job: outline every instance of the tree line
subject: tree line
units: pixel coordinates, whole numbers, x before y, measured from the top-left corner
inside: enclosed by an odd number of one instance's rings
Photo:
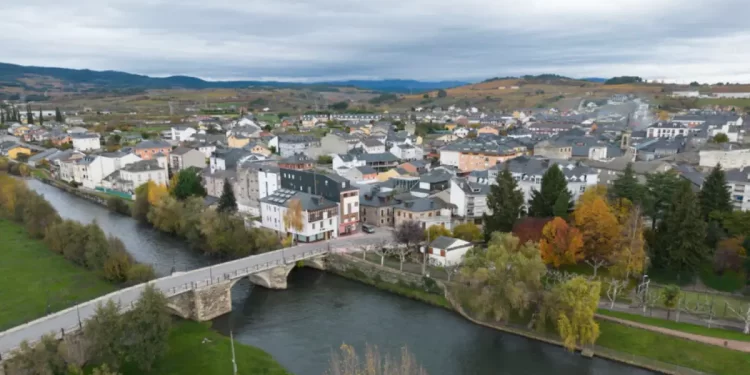
[[[132,216],[142,222],[149,223],[155,228],[184,239],[194,248],[207,254],[224,258],[239,258],[276,249],[280,246],[279,238],[275,233],[264,229],[252,228],[248,229],[243,218],[237,214],[237,203],[230,183],[225,181],[224,190],[216,209],[206,207],[204,200],[205,192],[200,177],[196,171],[188,169],[174,175],[169,189],[165,186],[156,184],[152,181],[137,188],[135,201],[132,210]]]
[[[39,342],[32,344],[24,341],[7,362],[6,367],[11,374],[48,375],[58,374],[75,375],[82,375],[89,372],[82,369],[83,364],[88,368],[96,366],[90,373],[94,375],[117,375],[120,368],[127,364],[135,367],[142,372],[149,372],[159,358],[163,357],[167,352],[169,335],[172,325],[172,320],[167,309],[167,298],[151,285],[146,285],[138,301],[127,311],[111,300],[104,304],[98,304],[94,316],[83,323],[83,335],[85,344],[79,346],[59,340],[51,335],[44,335]],[[71,358],[81,349],[85,361],[81,363]]]
[[[133,285],[153,279],[155,274],[151,266],[135,262],[127,252],[121,240],[115,237],[106,235],[96,222],[86,225],[70,220],[63,220],[49,202],[41,195],[28,189],[24,181],[16,179],[4,173],[0,173],[0,206],[4,217],[24,225],[30,237],[43,240],[50,250],[79,265],[95,272],[105,279],[120,284]]]

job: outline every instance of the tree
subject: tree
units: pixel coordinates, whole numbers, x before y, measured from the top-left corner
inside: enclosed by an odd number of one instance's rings
[[[429,242],[441,236],[451,237],[452,235],[451,231],[443,226],[439,225],[431,225],[425,232],[425,237]]]
[[[668,313],[667,320],[669,320],[671,312],[678,304],[681,293],[679,286],[675,285],[668,285],[663,288],[661,292],[661,296],[662,302],[667,309]]]
[[[128,337],[124,340],[126,346],[127,359],[132,362],[140,369],[147,372],[151,370],[153,363],[167,351],[169,334],[171,326],[171,318],[167,310],[167,298],[152,285],[148,284],[144,288],[139,299],[126,318],[126,332]]]
[[[132,216],[137,220],[141,222],[146,222],[150,206],[148,199],[149,195],[149,183],[144,183],[136,188],[135,193],[136,196],[132,212]]]
[[[570,195],[566,189],[565,191],[561,192],[555,202],[553,208],[552,212],[555,217],[568,218],[568,212],[570,208]]]
[[[577,276],[557,286],[553,292],[555,297],[554,307],[557,329],[565,347],[572,352],[578,345],[582,346],[594,344],[600,333],[598,323],[594,320],[600,297],[601,284],[597,281],[590,281],[581,276]]]
[[[137,263],[138,264],[133,264],[127,272],[127,283],[130,285],[135,285],[147,282],[156,278],[155,272],[153,268],[149,265]]]
[[[661,265],[674,271],[690,273],[694,273],[707,256],[707,251],[704,241],[706,234],[706,223],[702,220],[700,207],[688,181],[683,181],[678,187],[673,198],[673,203],[666,215],[665,225],[659,234],[662,238],[665,252],[659,252]]]
[[[124,340],[123,342],[124,334],[125,322],[121,313],[121,307],[112,300],[108,300],[105,304],[97,304],[95,313],[90,319],[85,322],[83,329],[85,338],[88,345],[87,351],[89,355],[95,363],[106,364],[115,369],[119,368],[120,362],[125,355]]]
[[[304,226],[303,217],[303,211],[302,202],[298,199],[295,198],[288,201],[287,208],[283,218],[285,230],[288,232],[294,232],[298,233],[301,232]]]
[[[471,242],[477,242],[482,240],[482,230],[475,224],[469,222],[460,224],[453,228],[453,237],[466,241]]]
[[[712,139],[714,143],[725,143],[729,142],[729,138],[728,138],[727,134],[723,133],[718,133]]]
[[[493,233],[497,231],[502,232],[510,232],[513,228],[515,223],[521,215],[524,202],[524,195],[517,183],[506,166],[498,175],[496,179],[496,184],[490,185],[490,191],[487,197],[487,211],[492,212],[492,215],[483,214],[484,229],[484,235],[485,241],[489,241]]]
[[[701,211],[704,220],[708,221],[712,215],[731,213],[733,209],[730,192],[727,187],[727,183],[725,174],[720,164],[717,164],[706,178],[698,197],[700,201]]]
[[[182,204],[173,197],[168,195],[163,195],[160,200],[153,204],[148,213],[148,221],[156,228],[166,233],[172,233],[176,234],[178,232],[180,219],[183,213]]]
[[[103,274],[104,278],[112,282],[121,283],[127,281],[128,273],[133,265],[133,261],[131,257],[127,252],[124,245],[120,239],[116,237],[111,236],[108,238],[109,246],[108,256],[103,266]]]
[[[645,199],[646,213],[652,220],[652,230],[657,228],[657,224],[663,220],[667,211],[671,205],[674,194],[681,181],[680,177],[672,171],[646,175],[646,186]]]
[[[542,237],[543,228],[553,218],[545,218],[525,217],[520,220],[513,226],[512,233],[519,238],[520,242],[524,243],[529,241],[534,242],[539,242]]]
[[[179,200],[184,200],[191,196],[205,197],[206,191],[202,183],[202,179],[196,171],[192,169],[185,169],[177,173],[176,183],[171,186],[172,191],[171,192],[173,196]]]
[[[44,238],[46,228],[61,220],[57,212],[48,201],[41,196],[35,193],[29,193],[24,202],[24,211],[23,215],[25,227],[29,235],[34,238]]]
[[[722,274],[727,271],[739,272],[742,267],[743,258],[746,258],[747,252],[743,245],[744,238],[738,237],[726,239],[718,243],[716,251],[714,255],[714,271],[719,274]]]
[[[447,92],[445,90],[441,89],[439,89],[437,93],[437,97],[439,98],[443,98],[447,97]]]
[[[400,261],[400,270],[403,270],[403,265],[407,257],[412,251],[414,246],[421,242],[425,239],[425,232],[418,221],[404,221],[397,227],[393,233],[393,236],[396,243],[404,246],[397,246],[394,250]]]
[[[342,344],[338,352],[332,353],[329,363],[329,367],[325,374],[332,375],[427,375],[426,370],[419,365],[415,358],[406,347],[401,348],[400,359],[387,356],[383,357],[380,352],[377,346],[366,345],[364,359],[360,358],[353,347],[346,344]]]
[[[130,215],[130,209],[128,205],[125,200],[117,196],[112,196],[107,198],[107,206],[111,211],[126,215]]]
[[[153,206],[159,202],[164,196],[168,195],[168,190],[166,185],[161,184],[157,184],[152,180],[148,180],[148,203]]]
[[[63,123],[64,121],[62,114],[58,106],[55,109],[55,121],[59,123]]]
[[[27,124],[33,125],[34,123],[33,115],[30,104],[27,104],[26,108],[27,112],[26,118],[27,122]]]
[[[643,232],[643,220],[640,207],[636,206],[631,209],[621,225],[619,242],[613,254],[610,258],[611,265],[610,274],[616,274],[623,277],[627,280],[632,275],[641,274],[646,266],[647,259],[645,249],[645,242]]]
[[[616,199],[627,199],[635,204],[640,204],[643,199],[644,192],[643,186],[639,184],[634,172],[632,163],[628,163],[622,175],[613,181],[612,188],[610,191],[612,197]]]
[[[39,125],[42,126],[44,122],[43,115],[43,113],[41,107],[39,109]]]
[[[607,203],[602,196],[598,194],[596,190],[590,189],[585,192],[579,201],[577,206],[573,214],[573,224],[581,233],[583,237],[583,246],[586,262],[594,268],[594,276],[596,276],[598,268],[608,263],[615,247],[620,233],[620,228],[616,217]]]
[[[329,155],[320,155],[317,160],[318,164],[323,164],[327,165],[328,164],[332,164],[333,158]]]
[[[583,242],[582,236],[578,229],[569,227],[566,221],[556,216],[552,221],[548,222],[543,229],[542,239],[539,244],[542,259],[545,264],[551,264],[556,268],[566,264],[574,264],[583,259],[584,254],[582,250]]]
[[[219,200],[217,210],[224,213],[233,213],[237,212],[237,205],[235,196],[233,190],[232,186],[228,179],[224,180],[223,190]]]
[[[10,374],[48,375],[52,375],[64,373],[65,369],[65,362],[60,353],[60,345],[58,340],[52,335],[44,335],[39,342],[32,345],[25,341],[21,343],[18,349],[13,352],[7,364],[3,364]]]
[[[532,190],[532,196],[529,202],[529,216],[538,217],[550,217],[554,216],[555,202],[559,199],[561,195],[565,195],[570,202],[571,196],[567,188],[567,180],[557,164],[553,164],[544,174],[541,181],[541,190]],[[569,208],[572,206],[569,202]]]
[[[470,309],[482,318],[490,317],[498,321],[506,321],[514,313],[523,316],[531,307],[542,287],[541,277],[546,273],[546,268],[541,258],[539,248],[531,242],[523,244],[515,237],[508,233],[494,233],[486,251],[472,251],[467,253],[461,270],[458,290],[463,300],[467,302]]]

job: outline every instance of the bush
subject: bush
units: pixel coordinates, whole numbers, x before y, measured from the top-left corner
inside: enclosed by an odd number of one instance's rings
[[[423,276],[423,282],[424,290],[429,293],[441,295],[443,294],[443,291],[434,279],[425,276],[424,278]]]
[[[155,272],[150,265],[140,264],[135,264],[128,270],[127,275],[127,283],[130,285],[135,285],[153,280],[156,277]]]
[[[700,275],[701,280],[707,287],[724,292],[734,292],[742,289],[745,284],[745,276],[741,271],[729,270],[725,270],[722,274],[715,273],[711,267],[707,266],[702,269]]]
[[[107,202],[107,206],[109,210],[125,215],[130,215],[130,209],[128,205],[125,200],[119,197],[113,196],[108,198]]]

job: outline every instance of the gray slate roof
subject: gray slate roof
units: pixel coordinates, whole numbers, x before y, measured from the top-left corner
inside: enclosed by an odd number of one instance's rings
[[[314,211],[324,209],[337,207],[338,203],[327,200],[322,197],[302,192],[295,191],[287,189],[278,189],[273,194],[261,199],[261,202],[272,204],[274,205],[288,207],[291,200],[296,199],[300,201],[304,211]]]
[[[462,240],[450,237],[441,236],[430,242],[430,247],[439,249],[449,251],[467,248],[472,247],[472,243],[466,244],[461,244]]]

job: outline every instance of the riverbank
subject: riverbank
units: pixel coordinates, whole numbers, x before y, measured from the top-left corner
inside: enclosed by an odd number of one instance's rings
[[[4,307],[0,311],[0,331],[6,329],[114,291],[117,287],[102,280],[95,272],[73,264],[60,255],[49,250],[43,241],[29,238],[24,227],[5,219],[0,219],[0,293]],[[169,351],[159,362],[151,373],[162,375],[197,373],[209,375],[231,373],[231,350],[228,338],[211,329],[210,324],[182,321],[174,325],[170,334]],[[252,374],[287,375],[287,371],[267,353],[258,348],[236,343],[235,348],[238,367],[243,373]],[[127,367],[122,370],[123,375],[141,375],[142,371]]]
[[[625,325],[597,318],[601,330],[601,334],[593,351],[596,356],[665,374],[706,374],[729,375],[741,373],[750,366],[750,356],[741,352],[705,344]],[[404,273],[347,255],[335,255],[345,260],[349,267],[341,267],[339,259],[336,266],[327,270],[338,275],[409,298],[455,311],[471,322],[489,328],[558,346],[563,345],[555,335],[542,333],[513,325],[505,325],[477,320],[460,310],[444,296],[439,297],[432,293],[426,292],[423,284],[413,282],[420,276]],[[393,282],[399,273],[403,276],[403,280]],[[374,270],[380,270],[385,277],[378,277]],[[387,278],[390,282],[382,280]]]

